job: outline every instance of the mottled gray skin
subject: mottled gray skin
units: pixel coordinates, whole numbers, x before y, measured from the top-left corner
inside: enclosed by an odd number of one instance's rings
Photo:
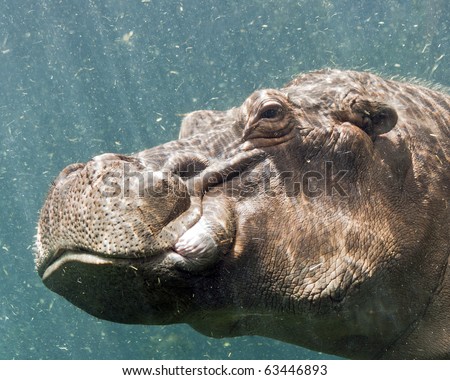
[[[348,358],[450,358],[449,179],[449,143],[450,99],[447,94],[413,84],[384,80],[372,74],[347,71],[325,70],[299,76],[281,90],[260,90],[251,95],[240,107],[224,112],[199,110],[185,117],[178,140],[129,156],[108,154],[66,168],[54,182],[40,216],[36,247],[36,267],[46,286],[96,317],[124,323],[163,324],[186,323],[209,337],[261,335]]]

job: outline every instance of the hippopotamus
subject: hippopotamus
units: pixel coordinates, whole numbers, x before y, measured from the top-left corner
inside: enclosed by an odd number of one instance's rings
[[[385,79],[371,73],[326,69],[299,75],[281,89],[258,89],[239,106],[226,111],[196,111],[184,116],[179,139],[130,155],[102,154],[83,164],[69,165],[54,181],[39,217],[35,250],[37,270],[46,286],[80,308],[101,319],[130,324],[165,324],[186,323],[205,335],[218,338],[256,334],[347,358],[379,359],[450,358],[449,141],[450,95],[442,88]]]

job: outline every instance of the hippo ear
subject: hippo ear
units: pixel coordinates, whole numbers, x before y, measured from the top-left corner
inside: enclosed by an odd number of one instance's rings
[[[339,114],[339,119],[342,121],[348,121],[364,130],[374,141],[377,136],[388,132],[396,125],[398,117],[396,110],[388,105],[380,102],[362,99],[359,99],[352,104],[349,108]]]

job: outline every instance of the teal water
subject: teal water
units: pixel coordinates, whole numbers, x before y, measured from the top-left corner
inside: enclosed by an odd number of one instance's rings
[[[238,105],[257,87],[279,87],[299,72],[326,67],[369,69],[388,76],[415,77],[450,87],[450,18],[450,4],[447,0],[425,1],[404,0],[400,1],[238,1],[94,0],[0,0],[0,359],[289,359],[330,358],[326,355],[257,336],[217,340],[204,337],[187,326],[127,326],[101,321],[84,313],[44,287],[34,270],[32,249],[38,213],[52,179],[69,163],[85,161],[102,152],[132,153],[176,138],[181,114],[197,109],[224,109]]]

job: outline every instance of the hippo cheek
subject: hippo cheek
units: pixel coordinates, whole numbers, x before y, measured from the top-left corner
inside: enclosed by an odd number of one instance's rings
[[[92,315],[99,318],[121,323],[136,324],[164,324],[177,323],[179,318],[190,306],[185,301],[189,299],[183,272],[168,272],[165,263],[167,257],[162,255],[148,259],[137,260],[104,258],[94,254],[66,251],[58,261],[49,266],[42,276],[44,284],[51,290],[67,299],[71,303]]]

